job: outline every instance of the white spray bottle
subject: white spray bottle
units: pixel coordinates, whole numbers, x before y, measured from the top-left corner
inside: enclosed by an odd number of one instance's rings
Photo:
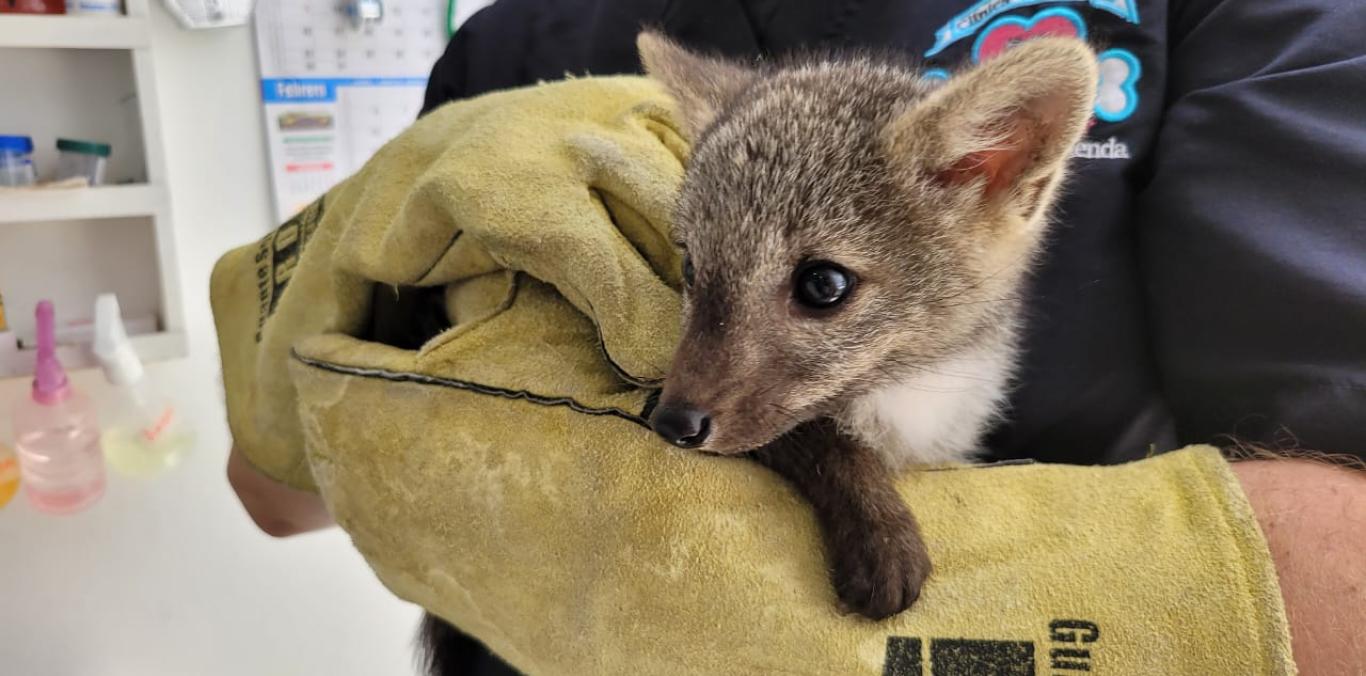
[[[112,294],[103,294],[96,299],[95,309],[94,352],[102,367],[107,381],[115,387],[114,400],[101,441],[109,465],[121,474],[138,477],[154,476],[176,465],[193,444],[193,436],[187,428],[174,401],[156,391],[146,377],[143,366],[126,334],[117,298]]]

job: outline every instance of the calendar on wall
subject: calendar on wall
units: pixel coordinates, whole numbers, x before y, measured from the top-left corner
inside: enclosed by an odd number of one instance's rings
[[[490,1],[412,0],[258,0],[254,23],[277,220],[283,222],[341,180],[358,170],[376,150],[414,121],[421,108],[427,77],[456,24]]]

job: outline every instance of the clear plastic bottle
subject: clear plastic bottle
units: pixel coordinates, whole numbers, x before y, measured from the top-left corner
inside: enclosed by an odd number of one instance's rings
[[[106,479],[96,412],[90,400],[71,386],[55,353],[54,312],[51,302],[41,301],[36,309],[38,352],[31,396],[18,401],[13,414],[13,424],[24,492],[29,502],[38,510],[53,514],[70,514],[86,508],[103,495]]]
[[[176,465],[193,444],[193,435],[183,423],[173,399],[162,395],[149,383],[140,360],[127,337],[117,299],[113,294],[104,294],[97,298],[95,307],[94,352],[102,365],[107,381],[116,388],[101,441],[107,461],[120,474],[136,477],[154,476]]]

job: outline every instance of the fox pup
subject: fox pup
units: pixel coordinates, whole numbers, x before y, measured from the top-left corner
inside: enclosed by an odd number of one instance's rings
[[[866,56],[812,60],[753,68],[692,53],[648,31],[637,40],[646,70],[678,100],[684,131],[695,142],[675,213],[675,235],[684,251],[685,313],[683,338],[650,421],[657,434],[675,445],[720,454],[749,454],[787,479],[815,508],[842,605],[875,620],[899,613],[914,603],[931,568],[916,522],[892,484],[895,473],[911,464],[967,459],[1003,404],[1014,361],[1022,284],[1039,247],[1066,160],[1087,125],[1097,76],[1094,54],[1080,41],[1050,38],[1029,41],[935,89],[905,64]],[[433,615],[426,616],[421,640],[430,674],[455,674],[476,643]]]
[[[936,87],[907,65],[871,56],[820,58],[753,67],[693,53],[648,31],[637,40],[645,70],[677,100],[684,132],[694,143],[674,217],[674,235],[684,252],[685,312],[682,339],[650,422],[655,432],[673,445],[719,454],[747,453],[788,480],[815,507],[840,604],[868,618],[885,619],[916,601],[932,566],[914,518],[892,484],[895,473],[912,464],[967,460],[1003,406],[1015,359],[1023,283],[1037,254],[1067,158],[1087,127],[1098,77],[1094,53],[1081,41],[1051,37],[1029,41]]]

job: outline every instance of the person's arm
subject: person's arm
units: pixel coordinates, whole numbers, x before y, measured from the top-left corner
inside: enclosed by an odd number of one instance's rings
[[[1261,445],[1366,454],[1366,275],[1366,35],[1366,6],[1339,0],[1282,0],[1260,3],[1188,0],[1173,3],[1166,111],[1153,153],[1152,178],[1140,197],[1135,232],[1140,245],[1160,375],[1183,442],[1227,443],[1222,434]]]
[[[1291,631],[1294,656],[1301,674],[1360,674],[1366,671],[1366,542],[1366,473],[1308,460],[1258,460],[1233,463],[1232,468],[1243,487],[1267,541],[1277,571]]]
[[[234,446],[230,453],[227,464],[227,480],[253,522],[265,533],[274,537],[286,537],[324,528],[335,525],[321,497],[315,493],[291,488],[268,477],[252,466],[241,452]]]

